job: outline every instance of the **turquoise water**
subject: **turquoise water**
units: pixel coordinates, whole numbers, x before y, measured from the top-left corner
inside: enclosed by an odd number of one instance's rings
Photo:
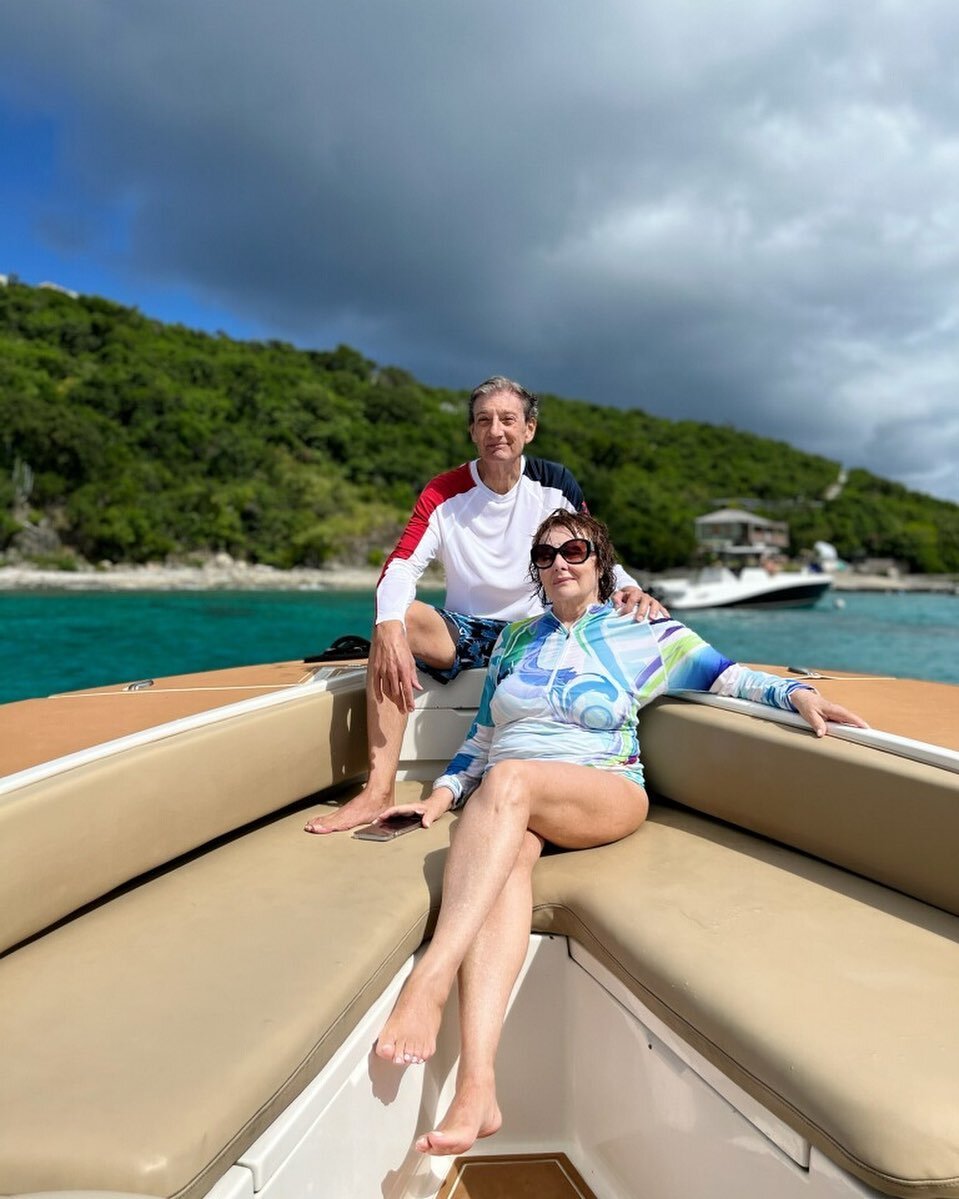
[[[321,652],[338,636],[347,633],[368,634],[374,611],[370,592],[215,592],[41,592],[0,594],[0,702],[111,683],[214,668],[300,658]]]
[[[110,683],[211,668],[298,658],[322,651],[336,637],[350,632],[368,636],[373,611],[370,592],[216,592],[176,593],[0,593],[0,702]],[[773,611],[719,610],[687,614],[686,622],[728,656],[736,659],[903,676],[959,683],[959,597],[944,595],[892,595],[845,593],[840,608],[830,596],[814,609]]]

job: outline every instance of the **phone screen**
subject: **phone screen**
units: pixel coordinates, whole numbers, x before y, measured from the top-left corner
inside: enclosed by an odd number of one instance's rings
[[[396,814],[381,821],[377,827],[392,831],[398,831],[419,826],[421,826],[422,818],[419,813],[414,812],[412,813],[406,813]]]
[[[354,831],[353,836],[358,839],[381,841],[391,840],[403,834],[422,827],[422,818],[420,814],[413,812],[393,815],[376,824],[371,824]]]

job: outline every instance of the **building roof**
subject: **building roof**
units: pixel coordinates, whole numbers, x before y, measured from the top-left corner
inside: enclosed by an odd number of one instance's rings
[[[721,509],[712,513],[696,518],[696,523],[727,523],[732,522],[747,523],[753,525],[768,526],[781,523],[766,518],[758,517],[753,514],[743,510],[729,509]]]

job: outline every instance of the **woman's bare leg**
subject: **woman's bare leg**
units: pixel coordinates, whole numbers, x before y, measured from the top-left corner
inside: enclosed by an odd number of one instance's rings
[[[444,877],[442,906],[433,938],[404,987],[377,1041],[376,1054],[397,1064],[423,1061],[433,1055],[442,1010],[457,972],[517,863],[527,830],[564,847],[581,848],[617,840],[636,829],[645,817],[648,805],[644,789],[622,775],[583,766],[543,761],[509,761],[493,766],[467,804],[449,852]]]
[[[434,936],[406,983],[378,1039],[375,1053],[398,1064],[423,1062],[433,1055],[443,1008],[460,965],[485,922],[516,863],[527,830],[518,810],[497,823],[481,804],[472,807],[479,790],[466,807],[453,835],[444,873],[442,902]]]
[[[455,1095],[449,1109],[437,1128],[416,1140],[419,1152],[445,1155],[466,1153],[478,1137],[492,1136],[502,1124],[496,1097],[495,1060],[508,1001],[528,949],[532,906],[532,871],[542,849],[542,839],[527,831],[518,859],[497,901],[467,953],[458,975],[460,1007],[461,1050]]]

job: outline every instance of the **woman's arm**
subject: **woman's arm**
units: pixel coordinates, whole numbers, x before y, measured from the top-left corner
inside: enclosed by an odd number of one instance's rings
[[[784,679],[766,672],[755,670],[732,661],[717,677],[708,689],[711,693],[744,699],[789,711],[797,711],[792,701],[793,694],[798,691],[815,691],[808,683],[797,680]]]
[[[434,781],[434,791],[443,787],[451,791],[453,798],[451,809],[461,808],[471,793],[479,784],[487,767],[494,728],[490,706],[497,684],[502,652],[502,633],[493,649],[477,714],[462,745],[448,765],[442,776]]]
[[[868,727],[860,717],[844,708],[827,700],[806,682],[788,679],[752,669],[725,657],[691,630],[675,621],[656,628],[665,630],[659,636],[670,691],[683,690],[697,690],[748,700],[800,714],[819,737],[825,734],[827,720],[859,727]]]

